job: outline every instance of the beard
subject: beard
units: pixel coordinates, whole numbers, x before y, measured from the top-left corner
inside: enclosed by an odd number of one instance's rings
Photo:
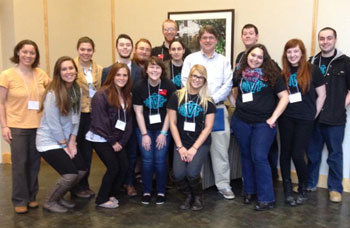
[[[132,52],[131,52],[127,55],[123,55],[122,53],[118,52],[118,55],[122,58],[126,59],[130,59]]]
[[[143,67],[145,65],[146,61],[146,59],[142,59],[140,58],[135,54],[133,58],[133,61],[138,65]]]

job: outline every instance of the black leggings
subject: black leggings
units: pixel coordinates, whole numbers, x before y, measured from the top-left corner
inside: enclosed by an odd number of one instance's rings
[[[48,164],[52,166],[60,175],[69,174],[77,174],[79,169],[86,172],[87,168],[84,161],[79,153],[78,152],[72,160],[69,156],[63,149],[53,149],[55,150],[51,150],[44,152],[40,152],[40,154]]]
[[[313,128],[314,120],[303,120],[282,116],[278,122],[280,132],[281,146],[280,165],[281,169],[282,177],[284,181],[290,181],[291,159],[292,159],[295,166],[298,178],[299,184],[299,188],[306,184],[307,178],[307,167],[305,159],[306,150],[310,139]]]
[[[104,203],[108,201],[110,196],[115,196],[119,191],[127,173],[128,169],[128,162],[126,150],[124,149],[118,152],[115,152],[110,144],[106,142],[104,143],[94,142],[93,145],[94,148],[101,160],[107,168],[106,172],[103,176],[101,186],[99,190],[98,195],[96,199],[96,204],[100,204]]]

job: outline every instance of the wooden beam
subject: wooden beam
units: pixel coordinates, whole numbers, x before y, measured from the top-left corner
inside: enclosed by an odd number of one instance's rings
[[[116,57],[115,40],[115,36],[116,38],[115,33],[115,0],[111,0],[111,35],[112,51],[112,62],[115,63],[116,61]]]
[[[313,9],[313,13],[312,30],[312,40],[310,54],[311,56],[315,55],[316,46],[317,36],[317,26],[318,12],[319,0],[314,0]]]
[[[48,13],[47,0],[43,0],[43,5],[44,23],[44,27],[45,45],[45,56],[46,68],[46,72],[50,77],[50,65],[49,48],[49,42],[48,25]]]

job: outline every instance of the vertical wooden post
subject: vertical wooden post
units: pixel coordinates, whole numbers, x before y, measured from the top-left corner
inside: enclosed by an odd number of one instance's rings
[[[312,30],[312,40],[310,54],[311,56],[315,55],[316,46],[317,34],[317,26],[318,12],[319,0],[314,0],[313,9],[313,13]]]
[[[115,36],[116,38],[115,33],[115,0],[111,0],[111,32],[112,40],[111,38],[112,44],[112,60],[114,64],[116,62],[116,58],[115,41]]]
[[[49,45],[48,22],[48,13],[47,0],[43,0],[43,4],[44,22],[44,27],[45,45],[45,58],[46,68],[46,72],[50,77],[50,62],[49,49]]]

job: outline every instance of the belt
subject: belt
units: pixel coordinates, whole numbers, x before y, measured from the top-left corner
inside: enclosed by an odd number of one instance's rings
[[[219,101],[221,102],[216,103],[216,106],[224,104],[224,101]]]

